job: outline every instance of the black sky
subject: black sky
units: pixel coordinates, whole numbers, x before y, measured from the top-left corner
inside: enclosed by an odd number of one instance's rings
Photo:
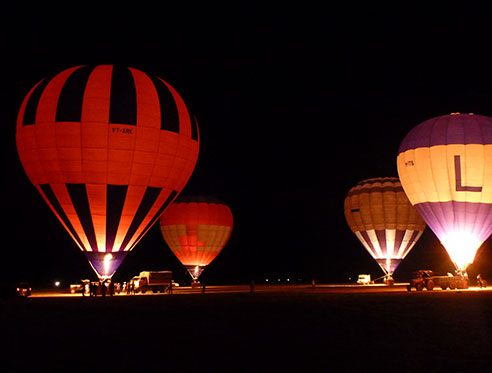
[[[75,65],[108,63],[131,66],[167,80],[179,91],[199,119],[201,146],[197,167],[182,194],[211,194],[228,203],[236,221],[229,244],[203,274],[205,281],[222,283],[292,277],[325,281],[345,281],[359,273],[383,274],[346,225],[342,203],[348,190],[357,182],[370,177],[396,176],[396,152],[403,137],[413,126],[431,117],[458,111],[492,116],[491,27],[487,11],[464,4],[458,8],[444,7],[362,6],[354,4],[312,7],[297,4],[279,7],[227,6],[136,8],[95,8],[71,9],[13,7],[2,5],[2,67],[3,159],[4,233],[1,277],[23,278],[40,283],[59,278],[69,281],[83,277],[95,277],[88,263],[25,176],[15,148],[15,121],[20,102],[31,87],[43,78]],[[156,225],[130,254],[114,276],[123,281],[145,269],[172,269],[180,280],[186,279],[183,269],[167,247]],[[446,271],[452,266],[430,229],[425,234],[395,274],[403,279],[413,269],[421,266]],[[486,243],[472,270],[492,275],[492,253]]]

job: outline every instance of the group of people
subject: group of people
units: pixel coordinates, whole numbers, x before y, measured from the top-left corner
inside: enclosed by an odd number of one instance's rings
[[[125,282],[123,285],[123,291],[125,291],[127,295],[136,294],[136,290],[135,285],[133,282],[134,281],[131,281],[127,283]]]
[[[112,296],[116,293],[117,294],[124,292],[128,295],[133,295],[140,291],[139,289],[133,281],[125,282],[121,285],[120,283],[115,283],[108,279],[104,281],[94,282],[90,282],[87,280],[83,280],[82,295],[83,296],[89,295],[91,297],[95,297],[99,295],[103,297],[107,295]],[[171,295],[173,291],[173,285],[174,284],[170,283],[166,290]],[[205,293],[205,285],[206,284],[202,283],[202,292]]]
[[[126,283],[126,282],[122,285],[119,283],[115,283],[109,280],[98,282],[87,282],[83,284],[82,295],[83,296],[89,295],[91,297],[95,297],[99,295],[103,297],[107,295],[112,296],[121,292],[125,292],[129,295],[136,293],[136,289],[133,282]]]
[[[115,293],[115,284],[109,280],[99,282],[92,282],[84,284],[82,292],[82,296],[89,294],[90,297],[95,297],[100,294],[103,297],[105,297],[107,293],[109,296],[113,296]]]

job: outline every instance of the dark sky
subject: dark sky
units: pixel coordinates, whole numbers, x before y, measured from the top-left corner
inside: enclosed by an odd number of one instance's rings
[[[201,149],[196,169],[182,194],[205,194],[217,197],[229,204],[236,222],[227,247],[202,275],[205,281],[220,283],[283,278],[328,281],[344,281],[366,271],[376,277],[383,274],[347,226],[343,213],[343,201],[348,190],[361,179],[396,175],[396,154],[400,141],[413,126],[432,117],[458,111],[492,116],[491,30],[489,12],[465,4],[457,8],[385,6],[386,7],[352,5],[311,7],[300,4],[275,8],[230,5],[225,7],[208,6],[112,9],[86,8],[55,9],[2,6],[2,67],[3,159],[4,233],[1,277],[25,278],[35,283],[95,277],[87,261],[25,176],[15,148],[15,120],[20,103],[30,88],[44,77],[79,64],[123,64],[161,77],[173,85],[198,117],[201,136]],[[114,278],[124,281],[144,269],[172,269],[181,282],[187,279],[183,269],[165,244],[157,226],[153,227],[120,267]],[[403,279],[413,268],[423,267],[446,271],[452,265],[432,232],[428,229],[394,276]],[[492,253],[486,243],[472,270],[492,274]]]

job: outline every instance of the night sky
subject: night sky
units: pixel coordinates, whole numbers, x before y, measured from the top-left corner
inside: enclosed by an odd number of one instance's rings
[[[396,175],[396,153],[401,140],[410,129],[426,119],[453,112],[471,112],[492,117],[491,25],[489,12],[463,4],[460,8],[398,7],[361,7],[359,3],[328,7],[320,3],[319,8],[293,5],[276,8],[227,6],[169,7],[126,9],[57,9],[2,6],[2,86],[0,90],[4,132],[2,138],[4,221],[0,277],[49,284],[57,278],[67,283],[82,278],[96,278],[88,262],[25,175],[15,147],[15,121],[20,104],[31,87],[45,77],[81,64],[121,64],[161,77],[174,86],[197,116],[200,130],[201,148],[195,171],[182,193],[210,195],[223,200],[232,210],[235,225],[229,243],[201,277],[208,283],[228,283],[271,280],[312,281],[354,281],[358,273],[371,273],[375,278],[384,274],[349,229],[343,213],[343,201],[350,188],[363,179]],[[184,269],[168,248],[156,224],[125,260],[113,278],[122,282],[147,269],[174,271],[177,281],[189,281]],[[448,272],[453,266],[429,227],[394,275],[397,280],[407,280],[411,270],[424,267]],[[470,272],[492,276],[492,248],[489,241],[483,245]]]

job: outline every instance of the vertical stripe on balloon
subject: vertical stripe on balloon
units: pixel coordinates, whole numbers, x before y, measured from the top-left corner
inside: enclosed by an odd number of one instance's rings
[[[131,72],[127,67],[113,66],[111,85],[111,93],[109,117],[109,123],[116,124],[136,125],[137,121],[137,103],[135,83]]]
[[[357,231],[355,232],[354,232],[361,242],[371,255],[371,256],[375,257],[377,254],[375,249],[366,231]]]
[[[398,257],[402,257],[404,252],[405,252],[404,248],[402,244],[404,237],[406,231],[402,230],[396,230],[395,235],[395,240],[394,247],[397,251],[398,249],[396,256]]]
[[[23,115],[23,119],[22,124],[23,126],[35,124],[36,114],[38,105],[41,95],[49,81],[49,79],[45,79],[39,83],[34,89],[31,94],[26,104]]]
[[[44,196],[49,202],[62,222],[67,228],[81,249],[85,248],[73,226],[55,195],[50,185],[48,184],[39,185],[39,186]]]
[[[126,235],[120,247],[124,250],[126,249],[129,243],[152,207],[157,198],[163,188],[147,187],[146,191],[134,217]]]
[[[56,122],[81,122],[82,108],[85,90],[88,79],[93,70],[93,67],[85,66],[74,71],[67,79],[64,84],[59,96],[56,111]]]
[[[135,241],[135,243],[131,246],[133,247],[151,227],[160,217],[164,211],[173,201],[176,197],[178,193],[177,191],[173,190],[166,199],[166,200],[163,205],[159,208],[157,212],[147,225],[142,231],[139,236]]]
[[[107,202],[106,217],[107,221],[106,228],[106,251],[110,252],[112,251],[117,232],[127,193],[128,187],[127,185],[111,185],[107,184]]]
[[[97,243],[92,218],[87,192],[85,184],[65,184],[78,217],[81,223],[84,230],[86,236],[93,251],[98,251]]]
[[[170,91],[163,81],[158,78],[154,77],[152,79],[159,98],[160,109],[161,123],[161,130],[171,131],[172,132],[179,133],[179,122],[178,111],[176,103]]]

